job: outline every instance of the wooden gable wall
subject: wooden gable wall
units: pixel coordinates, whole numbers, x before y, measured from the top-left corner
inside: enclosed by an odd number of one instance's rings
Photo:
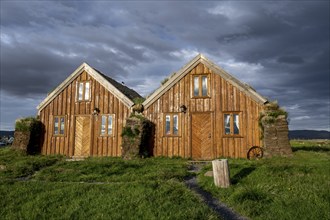
[[[75,78],[61,93],[44,108],[40,112],[40,119],[44,126],[44,137],[42,141],[41,148],[42,154],[60,154],[68,156],[74,156],[75,130],[75,118],[78,116],[85,116],[89,117],[91,126],[90,133],[85,134],[90,136],[90,144],[89,155],[94,156],[121,156],[121,147],[122,139],[121,135],[125,120],[130,115],[130,109],[125,105],[116,97],[102,86],[99,82],[94,79],[84,70],[80,75]],[[101,114],[114,114],[114,122],[113,127],[115,133],[111,136],[101,136],[100,133]],[[81,81],[89,81],[91,84],[91,96],[90,101],[77,101],[76,95],[77,91],[76,84]],[[54,116],[65,116],[65,134],[62,136],[54,136]],[[96,106],[100,111],[99,116],[94,116],[92,113]]]
[[[200,63],[146,109],[144,113],[156,126],[155,137],[154,156],[180,156],[186,158],[193,157],[192,152],[191,134],[192,126],[192,114],[200,112],[207,112],[211,114],[212,146],[210,152],[212,158],[222,157],[245,158],[248,149],[253,146],[261,146],[260,135],[258,124],[259,113],[262,109],[262,105],[257,103],[243,92],[224,79],[218,74],[213,73],[205,64]],[[210,98],[192,98],[192,75],[197,74],[205,74],[209,74],[210,85]],[[229,137],[224,135],[224,112],[235,111],[240,112],[240,132],[240,137]],[[179,113],[180,127],[179,136],[166,136],[164,130],[164,113]],[[180,113],[180,105],[184,105],[188,108],[186,113]]]

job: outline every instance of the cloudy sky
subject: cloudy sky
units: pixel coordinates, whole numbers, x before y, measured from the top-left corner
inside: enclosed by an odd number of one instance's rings
[[[178,70],[200,52],[228,72],[252,86],[261,94],[271,100],[276,100],[289,112],[290,129],[302,129],[329,130],[329,28],[329,1],[229,1],[206,2],[188,1],[174,2],[128,1],[124,2],[96,1],[1,1],[1,83],[0,130],[13,130],[15,118],[36,115],[36,106],[45,98],[47,93],[53,89],[74,71],[82,62],[86,62],[120,82],[123,81],[142,95],[147,95],[160,86],[160,81],[173,72]]]

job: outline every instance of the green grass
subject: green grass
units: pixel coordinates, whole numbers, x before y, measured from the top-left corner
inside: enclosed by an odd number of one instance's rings
[[[5,169],[0,170],[0,219],[134,219],[217,219],[217,215],[211,210],[193,193],[183,183],[183,177],[187,175],[187,160],[162,158],[153,158],[127,161],[117,158],[90,158],[84,161],[68,162],[60,157],[36,156],[27,156],[19,152],[6,148],[0,150],[0,164],[6,165]],[[30,181],[18,181],[16,177],[31,175]],[[22,167],[27,167],[27,171],[22,171]]]
[[[30,175],[43,168],[54,164],[63,158],[59,156],[30,156],[26,155],[23,151],[17,150],[12,150],[9,146],[4,148],[0,149],[0,180],[6,179],[10,179],[29,176]]]
[[[2,198],[0,201],[0,216],[4,219],[216,219],[216,216],[189,191],[183,184],[176,181],[170,181],[159,183],[155,182],[145,183],[147,184],[137,183],[103,184],[63,183],[39,182],[16,182],[12,184],[6,184],[0,185],[0,194]]]
[[[160,158],[137,159],[126,161],[119,158],[90,158],[83,161],[68,162],[59,156],[29,156],[19,151],[15,151],[9,148],[1,148],[0,153],[0,219],[191,219],[217,219],[215,213],[211,210],[194,194],[184,185],[183,180],[184,176],[191,175],[187,171],[187,160],[180,159]],[[212,169],[210,165],[206,165],[198,176],[198,182],[206,190],[244,216],[254,219],[330,219],[330,142],[321,140],[316,141],[292,141],[294,156],[289,158],[275,158],[252,161],[240,159],[229,159],[232,186],[226,189],[214,187],[213,178],[202,175],[207,171]],[[29,181],[19,181],[18,177],[30,177]]]
[[[183,180],[184,177],[188,175],[186,161],[181,159],[155,158],[129,160],[125,161],[120,158],[105,158],[90,158],[84,161],[67,162],[63,161],[55,165],[42,170],[35,175],[35,179],[39,180],[56,181],[67,181],[78,182],[82,181],[87,182],[135,182],[158,181],[162,181],[172,179]]]
[[[203,173],[212,169],[211,165],[206,166],[198,177],[199,184],[205,189],[240,213],[252,219],[330,219],[330,181],[329,177],[330,171],[330,147],[328,141],[319,146],[317,142],[313,141],[304,142],[303,144],[299,141],[292,141],[294,156],[289,158],[275,158],[252,161],[233,159],[229,160],[231,179],[232,184],[230,188],[224,189],[214,187],[213,178],[204,176]]]

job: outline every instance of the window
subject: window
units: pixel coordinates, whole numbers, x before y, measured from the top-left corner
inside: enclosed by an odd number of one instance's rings
[[[54,135],[59,136],[60,136],[65,134],[65,116],[55,116],[54,119]]]
[[[114,115],[102,115],[101,118],[101,122],[100,135],[105,136],[111,136],[113,133],[113,123]]]
[[[196,97],[208,97],[209,95],[209,80],[208,75],[194,75],[193,78],[193,96]]]
[[[224,116],[224,127],[225,135],[239,135],[240,133],[240,124],[239,113],[225,113]]]
[[[89,101],[90,99],[90,82],[88,81],[84,82],[80,82],[76,83],[78,84],[77,88],[78,86],[78,101]]]
[[[178,136],[179,134],[179,117],[178,113],[167,113],[169,114],[165,114],[165,135],[168,136]]]

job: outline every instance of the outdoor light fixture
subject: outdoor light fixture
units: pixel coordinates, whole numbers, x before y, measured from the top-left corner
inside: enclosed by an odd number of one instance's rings
[[[96,116],[100,113],[100,110],[99,109],[95,107],[93,111],[93,115]]]
[[[181,105],[180,107],[180,111],[184,113],[186,113],[187,107],[185,105]]]

